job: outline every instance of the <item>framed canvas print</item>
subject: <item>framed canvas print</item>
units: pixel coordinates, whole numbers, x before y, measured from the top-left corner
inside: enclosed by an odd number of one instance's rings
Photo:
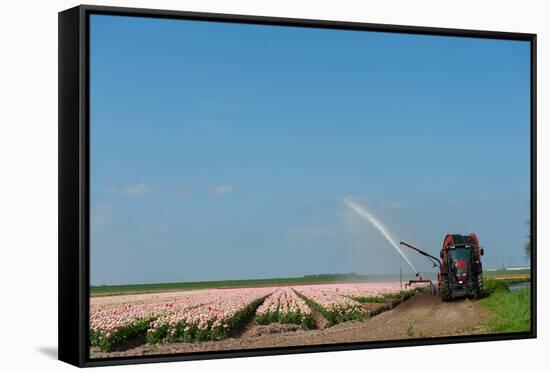
[[[59,13],[59,359],[78,366],[90,366],[530,338],[536,337],[536,136],[536,35],[528,34],[109,7],[80,6]]]

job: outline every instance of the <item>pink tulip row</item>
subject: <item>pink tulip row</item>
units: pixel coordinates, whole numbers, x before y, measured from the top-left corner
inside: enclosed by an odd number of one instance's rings
[[[215,291],[212,299],[194,307],[175,307],[159,316],[156,320],[152,321],[147,331],[147,338],[149,342],[154,343],[165,339],[171,342],[176,341],[186,341],[216,339],[221,339],[227,336],[232,326],[236,325],[248,313],[253,312],[256,308],[273,290],[272,288],[250,288],[248,289],[227,289]]]
[[[282,289],[278,289],[266,298],[264,302],[260,305],[256,311],[256,316],[261,316],[269,314],[274,313],[276,312],[279,306],[279,299],[281,295]]]
[[[281,295],[279,299],[279,312],[283,315],[294,313],[299,313],[305,316],[311,315],[311,310],[303,300],[297,296],[295,292],[290,288],[283,288],[281,291]]]
[[[256,323],[265,325],[274,322],[299,324],[306,329],[313,327],[314,321],[310,307],[300,298],[297,295],[291,287],[284,287],[277,290],[265,300],[263,304],[257,309],[255,318]]]
[[[393,294],[399,294],[402,290],[400,283],[396,282],[389,282],[385,283],[348,283],[336,284],[316,285],[316,289],[321,291],[334,292],[344,296],[353,298],[370,297],[380,297]]]
[[[207,292],[191,293],[183,293],[180,297],[175,300],[166,300],[154,303],[151,302],[138,304],[132,303],[125,303],[117,305],[110,303],[106,303],[101,306],[92,306],[90,317],[90,340],[92,345],[96,345],[103,349],[108,349],[113,345],[147,330],[149,323],[157,318],[173,309],[184,309],[197,307],[205,303],[215,301],[216,292],[208,291]]]
[[[332,285],[318,285],[296,286],[294,288],[297,292],[309,299],[326,311],[330,313],[336,313],[344,316],[349,315],[362,314],[363,312],[360,303],[349,297],[339,294],[337,290],[338,286]]]
[[[364,310],[361,302],[386,302],[391,299],[401,299],[411,295],[414,291],[414,287],[403,291],[399,283],[342,283],[340,284],[328,284],[301,286],[295,286],[294,289],[303,296],[311,307],[316,309],[332,323],[337,323],[352,320],[361,320],[368,317],[368,312]]]
[[[90,331],[93,333],[100,333],[101,337],[108,338],[113,334],[120,330],[140,321],[153,319],[158,315],[166,311],[172,305],[168,303],[159,303],[157,304],[137,304],[139,305],[127,304],[118,307],[110,306],[103,308],[97,308],[91,312],[90,319]]]

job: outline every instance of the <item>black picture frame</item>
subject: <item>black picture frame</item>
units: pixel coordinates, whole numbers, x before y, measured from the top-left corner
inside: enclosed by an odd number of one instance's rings
[[[536,34],[392,25],[305,19],[300,19],[145,9],[81,5],[59,13],[59,202],[59,244],[58,251],[59,271],[58,275],[59,285],[59,360],[81,367],[240,357],[379,348],[535,338],[537,314],[536,309],[537,272],[536,261],[536,109]],[[531,118],[531,233],[531,305],[532,315],[530,332],[465,336],[338,344],[231,351],[204,352],[188,354],[93,359],[89,358],[88,330],[89,316],[89,217],[90,205],[89,160],[89,59],[89,18],[90,14],[100,14],[238,23],[368,31],[514,40],[529,41],[531,46]]]

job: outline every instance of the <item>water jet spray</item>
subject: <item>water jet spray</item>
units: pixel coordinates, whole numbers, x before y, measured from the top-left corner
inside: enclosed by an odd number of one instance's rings
[[[415,267],[405,255],[399,246],[389,233],[382,223],[371,214],[367,209],[353,201],[348,198],[344,198],[343,200],[347,207],[348,207],[356,213],[361,217],[371,223],[396,250],[411,268],[418,277],[419,273]]]

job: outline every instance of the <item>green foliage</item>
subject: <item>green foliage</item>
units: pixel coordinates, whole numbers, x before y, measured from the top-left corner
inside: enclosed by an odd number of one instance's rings
[[[370,303],[385,303],[392,300],[405,300],[411,297],[415,292],[415,290],[403,290],[397,293],[393,293],[383,294],[379,296],[359,297],[354,297],[353,299],[361,303],[369,302]]]
[[[413,326],[411,322],[409,320],[407,328],[406,333],[409,338],[425,338],[427,337],[424,333],[415,331]]]
[[[153,332],[149,331],[146,336],[146,338],[147,342],[152,344],[161,342],[162,339],[167,335],[168,329],[168,325],[163,325],[159,327],[158,328],[158,329]]]
[[[497,270],[490,270],[492,271],[486,270],[484,272],[484,276],[485,278],[490,277],[523,277],[529,278],[531,273],[530,269],[522,269],[512,270],[508,269],[506,270],[501,269]]]
[[[280,313],[279,314],[278,322],[283,323],[296,324],[300,325],[305,329],[311,329],[314,325],[314,320],[311,314],[305,315],[298,311],[296,312],[288,313],[284,315]]]
[[[211,328],[213,321],[209,320],[207,329],[201,329],[196,325],[187,325],[183,323],[177,324],[175,329],[169,331],[168,327],[164,328],[166,334],[160,338],[153,338],[148,336],[147,341],[150,343],[158,343],[163,340],[170,343],[179,342],[208,341],[206,340],[219,340],[227,337],[228,333],[224,328]]]
[[[90,332],[90,345],[99,347],[100,351],[108,351],[114,346],[124,341],[144,334],[147,330],[150,323],[155,319],[141,319],[143,320],[138,320],[124,327],[114,331],[108,335],[102,332]]]
[[[498,291],[504,292],[508,292],[509,291],[508,282],[505,280],[490,278],[485,278],[483,284],[485,296],[489,296],[494,293]]]
[[[493,317],[485,325],[493,332],[526,332],[531,330],[531,306],[530,289],[527,288],[514,292],[499,290],[494,291],[490,296],[480,301],[480,304],[494,313]]]
[[[301,325],[302,328],[307,330],[313,328],[315,323],[312,314],[307,315],[303,314],[299,311],[284,314],[279,311],[279,305],[277,305],[277,309],[273,312],[268,312],[264,314],[255,316],[255,320],[256,324],[261,325],[267,325],[272,323],[293,324]]]
[[[336,324],[347,321],[356,320],[364,320],[368,318],[368,315],[364,313],[359,310],[351,308],[335,308],[327,309],[310,299],[297,292],[296,292],[298,296],[302,298],[306,303],[309,307],[317,311],[323,315],[331,324]]]
[[[412,323],[409,320],[406,332],[409,338],[414,338],[414,331]]]
[[[305,315],[300,312],[296,312],[290,313],[284,315],[279,312],[270,312],[263,315],[256,316],[255,321],[258,325],[267,325],[272,323],[293,324],[301,325],[302,328],[307,330],[313,328],[314,324],[314,318],[310,315]]]
[[[528,239],[528,240],[524,245],[524,251],[528,260],[531,256],[531,234],[529,233],[527,237]],[[526,223],[530,231],[530,221],[529,219]]]
[[[361,303],[385,303],[389,300],[382,296],[370,296],[368,297],[354,297],[353,299]]]
[[[315,321],[312,315],[309,315],[303,318],[302,317],[301,324],[302,328],[307,330],[311,329],[315,327]]]
[[[279,312],[268,312],[264,314],[256,316],[255,318],[255,322],[259,325],[267,325],[275,322],[279,322]]]
[[[531,256],[531,241],[529,241],[524,244],[524,251],[528,260]]]

